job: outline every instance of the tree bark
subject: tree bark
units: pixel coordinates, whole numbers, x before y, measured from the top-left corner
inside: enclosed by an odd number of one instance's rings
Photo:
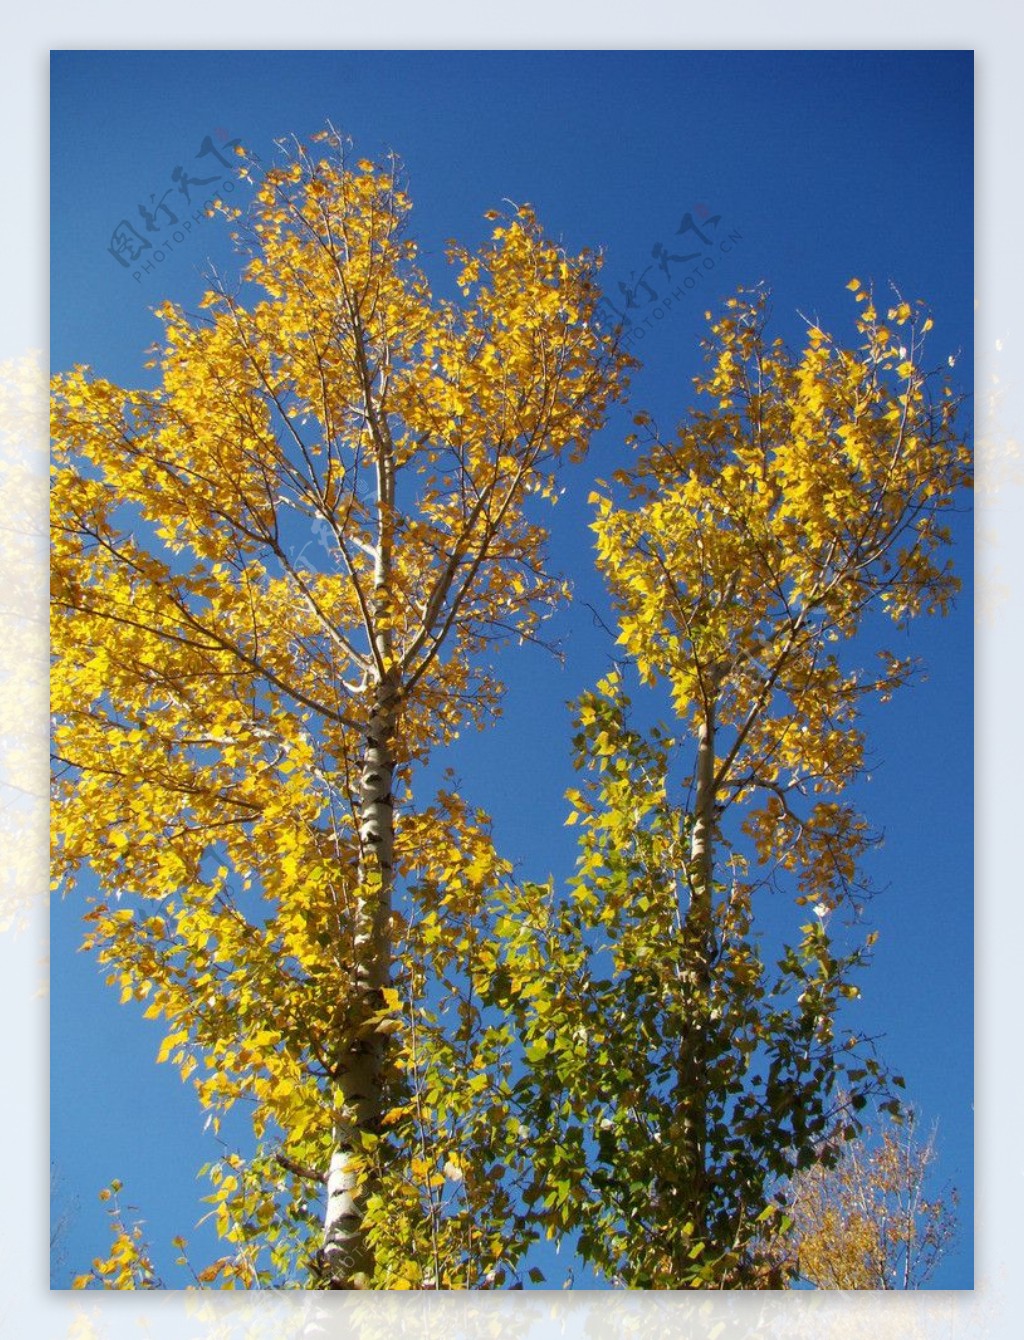
[[[369,1022],[384,1005],[383,989],[390,981],[391,957],[390,919],[393,878],[394,820],[392,789],[395,765],[394,748],[397,702],[394,684],[386,678],[377,685],[369,721],[361,774],[360,839],[361,854],[360,895],[355,915],[353,1000],[346,1003],[337,1074],[337,1111],[334,1134],[335,1145],[329,1165],[323,1245],[324,1276],[330,1288],[371,1288],[374,1266],[373,1253],[365,1234],[364,1217],[366,1186],[359,1170],[364,1150],[363,1135],[378,1135],[382,1104],[382,1086],[387,1038]]]
[[[680,1131],[679,1146],[684,1214],[694,1225],[694,1235],[699,1241],[705,1230],[707,1192],[705,1154],[706,1149],[711,970],[715,945],[712,911],[715,811],[715,707],[713,699],[707,706],[698,728],[695,794],[688,877],[690,902],[683,924],[682,1004],[684,1021],[679,1060],[679,1087],[677,1110]]]
[[[365,619],[374,671],[360,782],[359,845],[359,886],[355,914],[353,963],[354,973],[352,1006],[341,1011],[346,1024],[339,1039],[334,1147],[329,1165],[322,1258],[330,1288],[369,1288],[373,1285],[374,1259],[364,1223],[368,1179],[361,1175],[368,1137],[379,1136],[387,1036],[371,1022],[385,1004],[383,991],[390,981],[392,951],[390,935],[395,833],[393,788],[400,679],[393,655],[392,613],[395,528],[395,457],[385,414],[374,398],[362,330],[357,348],[365,398],[367,419],[376,451],[376,537],[372,598]]]

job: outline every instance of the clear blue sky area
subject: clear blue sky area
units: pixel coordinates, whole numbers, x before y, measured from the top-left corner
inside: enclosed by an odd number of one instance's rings
[[[125,384],[148,384],[144,353],[160,333],[151,309],[167,297],[194,304],[210,261],[226,274],[238,269],[223,220],[194,217],[207,193],[223,193],[232,139],[270,162],[280,136],[310,137],[330,120],[368,157],[392,148],[405,160],[414,206],[412,225],[432,281],[445,286],[444,240],[455,237],[473,246],[488,234],[483,212],[508,200],[533,203],[547,230],[571,248],[603,247],[607,295],[630,320],[631,347],[642,360],[628,408],[616,413],[583,465],[565,472],[566,495],[551,516],[553,562],[574,579],[578,600],[557,619],[564,665],[532,647],[501,658],[509,689],[502,723],[438,761],[454,765],[472,802],[492,811],[499,848],[531,878],[570,874],[575,853],[561,795],[572,778],[566,703],[606,670],[611,645],[586,606],[606,607],[591,561],[589,482],[625,461],[630,415],[643,407],[668,426],[690,406],[706,309],[759,280],[772,287],[776,332],[799,341],[807,317],[842,338],[853,338],[851,276],[931,305],[935,363],[953,356],[960,389],[970,391],[972,366],[973,60],[970,52],[71,52],[52,57],[52,368],[84,363]],[[885,637],[891,650],[923,657],[928,678],[867,719],[876,765],[856,799],[887,837],[871,868],[885,892],[870,909],[882,937],[853,1020],[884,1035],[881,1046],[928,1125],[937,1121],[942,1177],[961,1188],[962,1232],[933,1285],[972,1287],[972,522],[968,511],[955,519],[956,561],[966,586],[952,616]],[[178,1232],[199,1243],[197,1166],[218,1153],[190,1090],[169,1067],[154,1065],[161,1031],[103,985],[97,965],[75,949],[81,938],[80,905],[53,903],[51,1153],[58,1172],[57,1206],[74,1212],[52,1283],[61,1288],[109,1243],[98,1189],[117,1176],[144,1218],[167,1283],[180,1288],[169,1240]],[[571,1263],[564,1252],[539,1258],[555,1288]],[[677,258],[700,251],[700,265]]]

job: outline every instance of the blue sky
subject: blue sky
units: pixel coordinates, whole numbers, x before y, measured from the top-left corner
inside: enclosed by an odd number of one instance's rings
[[[629,415],[642,407],[669,425],[690,405],[704,312],[742,284],[769,283],[779,334],[799,339],[805,314],[842,338],[852,332],[851,275],[929,302],[936,362],[952,354],[966,390],[972,364],[972,59],[970,53],[537,52],[75,52],[55,55],[52,70],[52,367],[84,363],[125,384],[145,382],[144,351],[159,334],[151,309],[166,297],[194,302],[208,261],[229,272],[234,263],[224,224],[204,219],[185,234],[173,169],[212,176],[218,151],[234,137],[267,160],[281,135],[308,137],[331,119],[368,156],[393,147],[408,169],[415,231],[432,278],[442,276],[445,239],[475,243],[487,234],[483,213],[506,198],[533,203],[547,229],[571,247],[603,246],[609,296],[636,287],[634,350],[643,361],[628,408],[610,422],[585,465],[565,473],[566,496],[551,517],[553,559],[576,583],[578,602],[558,619],[565,666],[532,651],[502,660],[509,689],[503,723],[486,736],[462,743],[451,760],[473,801],[494,813],[498,846],[534,878],[569,872],[574,854],[560,797],[571,778],[565,703],[606,668],[608,646],[583,603],[604,601],[590,564],[588,482],[622,462]],[[966,587],[955,614],[888,641],[925,658],[929,678],[871,717],[868,728],[880,763],[858,800],[887,837],[873,870],[888,892],[871,911],[882,937],[858,1016],[885,1034],[884,1055],[903,1074],[926,1122],[938,1121],[943,1174],[964,1192],[964,1233],[935,1283],[950,1288],[971,1286],[972,1082],[972,753],[971,518],[957,520],[957,560]],[[117,1175],[161,1246],[197,1218],[195,1168],[217,1151],[201,1136],[202,1116],[172,1070],[154,1065],[159,1030],[119,1005],[91,962],[73,951],[81,933],[74,906],[54,904],[52,955],[52,1153],[77,1213],[66,1247],[69,1274],[107,1244],[96,1191]],[[715,264],[669,305],[653,250],[689,251],[677,229],[686,214],[733,239],[729,250],[707,246]],[[163,198],[181,217],[150,237],[151,270],[121,264],[109,251],[115,226]]]

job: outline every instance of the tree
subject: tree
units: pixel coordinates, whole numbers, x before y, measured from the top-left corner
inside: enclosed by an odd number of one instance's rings
[[[121,1290],[155,1290],[163,1287],[151,1258],[149,1245],[144,1236],[142,1220],[135,1219],[128,1222],[120,1203],[121,1182],[117,1179],[100,1191],[99,1198],[105,1205],[113,1243],[107,1257],[94,1259],[92,1272],[76,1277],[73,1288],[89,1287],[96,1279],[102,1282],[103,1287]],[[137,1211],[137,1206],[127,1206],[128,1210]]]
[[[868,292],[856,281],[858,348],[843,349],[815,325],[798,355],[766,335],[767,295],[761,290],[732,299],[705,342],[709,371],[695,382],[703,403],[666,442],[644,414],[645,447],[632,468],[614,476],[626,499],[617,504],[608,486],[595,491],[597,555],[618,615],[618,642],[642,684],[668,686],[674,730],[639,725],[619,668],[576,703],[576,763],[583,776],[567,821],[581,828],[579,869],[564,898],[541,886],[525,886],[506,931],[505,969],[493,998],[515,1014],[530,1068],[519,1089],[532,1114],[536,1201],[551,1232],[578,1230],[580,1252],[602,1272],[633,1287],[779,1287],[779,1264],[763,1251],[765,1233],[786,1227],[785,1188],[792,1175],[837,1156],[825,1134],[856,1135],[868,1100],[896,1111],[893,1084],[868,1038],[842,1028],[842,1008],[875,941],[858,923],[868,891],[862,866],[873,835],[846,793],[865,771],[864,705],[909,682],[914,664],[881,649],[872,670],[863,657],[885,614],[899,628],[918,615],[945,611],[957,588],[942,518],[969,482],[969,450],[956,431],[957,397],[920,363],[930,320],[902,299],[881,319]],[[794,941],[758,914],[770,889],[789,886],[799,907],[814,909]]]
[[[798,1174],[789,1190],[792,1231],[774,1242],[774,1252],[797,1276],[821,1289],[918,1289],[928,1282],[957,1233],[955,1187],[929,1193],[936,1153],[936,1130],[923,1141],[918,1137],[916,1113],[909,1107],[900,1122],[890,1122],[879,1139],[870,1131],[857,1140],[839,1145],[837,1160],[831,1167],[821,1162]]]
[[[54,380],[53,609],[57,878],[69,890],[86,866],[100,882],[86,937],[116,985],[168,1028],[159,1053],[190,1077],[215,1126],[244,1099],[258,1147],[250,1157],[231,1150],[211,1167],[215,1224],[232,1251],[198,1277],[231,1287],[312,1276],[325,1287],[412,1286],[432,1267],[437,1285],[468,1280],[485,1241],[502,1237],[513,1260],[528,1239],[500,1177],[488,1176],[476,1082],[509,1063],[470,1003],[452,1027],[437,1014],[472,982],[466,964],[487,936],[488,895],[504,871],[483,817],[450,792],[417,810],[412,792],[413,769],[465,727],[495,715],[501,690],[486,658],[497,639],[531,640],[564,586],[545,570],[537,503],[554,499],[553,471],[564,457],[579,458],[624,384],[627,359],[593,320],[598,259],[548,242],[529,207],[514,208],[477,252],[450,244],[463,302],[434,297],[403,227],[410,207],[395,161],[352,163],[346,142],[328,130],[321,157],[300,147],[258,182],[248,261],[236,292],[218,279],[194,316],[167,302],[154,389],[124,389],[80,367]],[[329,557],[319,571],[304,558],[312,533]],[[458,1213],[442,1206],[445,1181],[461,1188]],[[326,1208],[318,1230],[316,1200],[324,1183]]]

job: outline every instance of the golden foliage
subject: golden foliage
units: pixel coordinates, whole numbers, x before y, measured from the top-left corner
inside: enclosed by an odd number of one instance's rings
[[[249,1172],[216,1183],[213,1212],[219,1233],[235,1244],[299,1225],[274,1261],[285,1276],[301,1267],[314,1220],[301,1176],[274,1164],[275,1148],[297,1166],[323,1171],[331,1154],[339,1067],[368,1030],[393,1036],[392,1070],[409,1067],[396,1000],[369,1020],[354,1003],[363,957],[357,911],[383,897],[380,873],[367,858],[365,752],[384,689],[390,702],[386,749],[397,767],[396,788],[377,808],[399,802],[393,862],[401,896],[390,917],[403,1010],[422,1009],[423,984],[411,993],[413,946],[438,962],[462,938],[502,867],[478,818],[449,798],[417,816],[411,798],[412,767],[464,727],[488,720],[502,691],[483,655],[497,638],[530,639],[565,588],[547,573],[536,499],[554,500],[558,461],[580,455],[623,385],[627,360],[593,322],[597,260],[550,243],[528,206],[513,210],[476,254],[451,246],[462,301],[435,297],[405,230],[410,207],[395,160],[351,163],[347,143],[332,132],[264,175],[257,189],[250,252],[237,292],[218,282],[193,315],[166,302],[153,389],[124,389],[80,366],[53,379],[52,601],[55,882],[68,893],[86,866],[100,882],[84,942],[108,968],[108,981],[167,1027],[159,1053],[191,1081],[214,1126],[242,1098],[264,1151]],[[431,894],[421,924],[412,924],[416,887]]]
[[[617,507],[608,488],[595,493],[598,560],[618,608],[621,644],[647,682],[668,681],[677,715],[693,727],[713,718],[718,748],[713,788],[720,808],[747,802],[743,826],[760,859],[799,873],[803,900],[833,906],[850,884],[868,833],[859,817],[836,798],[864,768],[864,739],[858,723],[864,697],[887,698],[913,674],[913,662],[881,650],[876,671],[843,666],[842,654],[870,608],[881,608],[898,628],[917,614],[944,612],[960,586],[946,553],[950,536],[944,517],[971,483],[969,447],[956,429],[957,399],[923,364],[927,317],[902,300],[882,322],[860,282],[850,281],[859,308],[856,349],[843,348],[818,327],[809,327],[805,348],[796,355],[766,333],[767,295],[761,290],[732,298],[704,341],[709,370],[695,381],[702,402],[670,442],[647,428],[646,448],[633,468],[615,474],[629,501]]]
[[[934,1131],[925,1141],[918,1138],[913,1111],[908,1111],[901,1125],[894,1122],[878,1138],[870,1131],[856,1141],[841,1145],[834,1167],[821,1163],[796,1177],[788,1194],[793,1225],[792,1232],[774,1245],[774,1255],[792,1260],[800,1277],[820,1289],[869,1290],[916,1289],[927,1283],[956,1233],[956,1189],[931,1190],[933,1164],[937,1158]]]

